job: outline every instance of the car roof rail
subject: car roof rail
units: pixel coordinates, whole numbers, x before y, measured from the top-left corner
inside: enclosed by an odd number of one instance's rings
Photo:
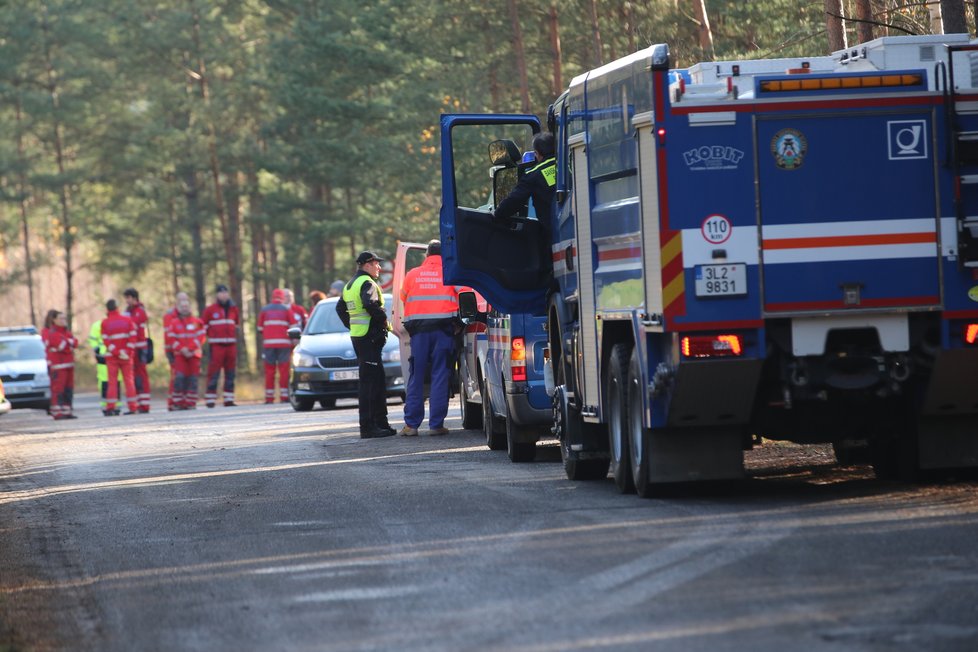
[[[35,335],[39,333],[36,327],[32,325],[26,325],[24,326],[0,327],[0,334],[31,334]]]

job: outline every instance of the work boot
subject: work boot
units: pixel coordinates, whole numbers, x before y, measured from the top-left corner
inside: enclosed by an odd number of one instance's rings
[[[444,427],[437,428],[431,429],[426,432],[426,435],[431,436],[438,436],[445,435],[449,434],[450,430]]]
[[[235,407],[236,405],[237,404],[233,401],[225,401],[224,403],[224,407]]]
[[[215,403],[213,402],[206,402],[206,407],[209,408],[213,408],[215,407]]]
[[[392,429],[374,428],[374,429],[365,431],[361,430],[360,437],[364,439],[375,438],[381,438],[393,436],[396,432]]]
[[[418,429],[410,427],[406,425],[397,433],[402,436],[409,437],[413,437],[418,436]]]
[[[148,406],[140,406],[138,409],[139,413],[143,413],[143,414],[151,412],[150,411],[150,407]]]

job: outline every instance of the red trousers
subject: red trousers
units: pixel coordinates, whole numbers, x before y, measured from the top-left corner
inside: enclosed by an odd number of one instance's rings
[[[119,384],[111,381],[117,379],[120,372],[121,372],[125,388],[128,409],[133,412],[138,411],[138,405],[133,372],[133,359],[122,360],[114,356],[106,356],[106,363],[109,380],[106,401],[106,409],[114,410],[119,397]]]
[[[265,361],[264,365],[265,375],[265,402],[268,403],[274,402],[275,394],[275,380],[276,370],[278,371],[279,383],[279,398],[281,402],[288,402],[289,363],[288,356],[284,362],[278,362],[274,364]]]
[[[150,398],[151,398],[149,378],[147,371],[147,365],[139,359],[139,351],[137,348],[136,357],[133,361],[133,373],[139,408],[142,412],[148,412],[150,408]]]
[[[210,356],[207,369],[207,384],[205,396],[205,400],[208,405],[214,404],[217,399],[217,393],[218,377],[223,369],[224,374],[223,399],[225,403],[234,402],[234,385],[235,381],[237,348],[235,344],[210,344]]]
[[[73,367],[58,369],[51,369],[49,373],[51,386],[51,394],[50,413],[53,418],[58,419],[63,418],[72,413],[73,388]]]
[[[187,358],[177,353],[173,366],[175,371],[174,388],[174,407],[191,408],[195,407],[198,399],[198,378],[200,373],[201,359],[196,357]]]

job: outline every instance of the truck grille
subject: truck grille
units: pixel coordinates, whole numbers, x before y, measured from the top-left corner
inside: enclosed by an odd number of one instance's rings
[[[332,356],[328,357],[324,356],[318,358],[319,365],[324,368],[353,368],[358,366],[358,361],[355,359],[346,359],[339,357],[334,357]]]

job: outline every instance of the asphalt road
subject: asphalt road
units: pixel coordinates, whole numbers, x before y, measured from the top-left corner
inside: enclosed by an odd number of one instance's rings
[[[748,454],[754,478],[648,500],[617,494],[611,481],[572,483],[565,479],[556,448],[547,446],[534,464],[513,465],[503,453],[487,451],[478,433],[459,430],[456,404],[448,425],[457,429],[445,437],[357,439],[355,407],[299,414],[280,404],[103,419],[89,397],[75,422],[54,422],[39,412],[16,411],[0,419],[0,650],[630,650],[724,651],[845,650],[978,650],[978,484],[971,482],[907,485],[877,482],[865,467],[837,468],[823,449],[767,446]],[[400,405],[391,405],[392,422],[399,423]]]

